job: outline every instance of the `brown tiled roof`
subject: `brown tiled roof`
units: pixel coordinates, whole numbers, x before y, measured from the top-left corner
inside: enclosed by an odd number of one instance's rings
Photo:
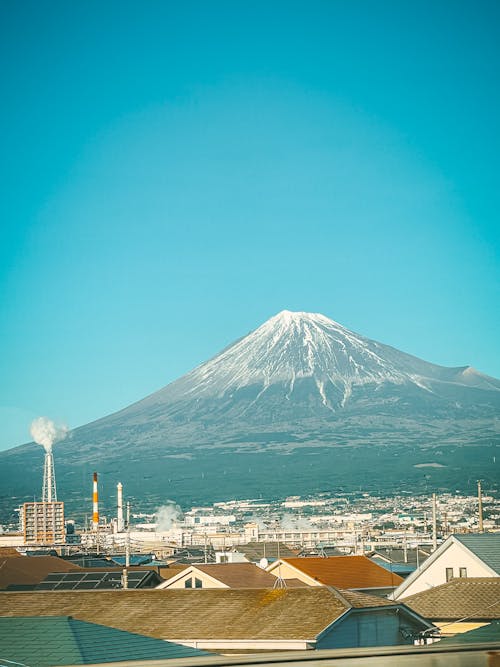
[[[180,565],[172,565],[168,567],[160,566],[158,568],[160,576],[165,580],[167,580],[175,576],[190,566],[186,564]]]
[[[397,587],[404,580],[399,576],[378,565],[365,556],[335,556],[326,558],[319,557],[295,558],[281,559],[324,585],[347,589],[359,589]]]
[[[208,575],[216,579],[230,588],[272,588],[276,581],[276,577],[253,563],[226,563],[222,564],[197,564],[193,566]]]
[[[436,620],[456,620],[468,617],[475,621],[500,619],[500,577],[483,578],[460,578],[454,579],[449,582],[407,597],[400,601],[424,617]]]
[[[21,557],[14,557],[0,558],[0,589],[5,589],[7,586],[15,584],[20,585],[27,585],[40,583],[49,573],[58,572],[65,572],[82,569],[75,565],[58,557],[50,556],[23,556]]]
[[[22,557],[22,554],[14,547],[0,547],[0,560],[7,557]]]
[[[351,607],[355,594],[350,592],[350,603],[342,594],[325,587],[290,589],[235,589],[151,590],[56,592],[0,592],[0,612],[3,616],[68,615],[80,620],[93,622],[162,639],[182,640],[199,639],[268,639],[283,640],[288,639],[311,640]]]

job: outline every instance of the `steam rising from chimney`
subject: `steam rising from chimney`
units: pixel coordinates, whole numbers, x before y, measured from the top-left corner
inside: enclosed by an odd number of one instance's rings
[[[66,425],[57,425],[51,420],[46,417],[39,417],[32,421],[30,429],[31,435],[36,443],[42,445],[47,452],[50,452],[54,443],[65,438],[69,430]]]

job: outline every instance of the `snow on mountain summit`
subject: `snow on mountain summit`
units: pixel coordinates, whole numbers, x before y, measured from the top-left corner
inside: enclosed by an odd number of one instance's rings
[[[285,404],[314,412],[318,408],[335,412],[343,408],[362,392],[377,393],[385,386],[393,396],[396,387],[422,392],[428,396],[437,392],[436,399],[450,385],[500,390],[500,383],[467,367],[447,368],[432,364],[351,331],[323,314],[283,310],[209,360],[164,388],[131,407],[133,411],[149,405],[164,406],[191,402],[194,413],[201,411],[219,410],[210,401],[214,398],[226,416],[231,404],[267,406],[268,411],[276,416]]]
[[[319,313],[295,312],[283,310],[253,331],[171,385],[177,396],[194,397],[222,396],[249,386],[259,386],[261,395],[270,387],[279,384],[283,385],[285,397],[290,398],[301,380],[312,379],[319,398],[325,406],[332,407],[331,395],[338,397],[334,402],[342,408],[350,397],[353,386],[389,382],[395,384],[410,382],[426,388],[423,378],[435,376],[437,367],[352,332],[340,324]]]

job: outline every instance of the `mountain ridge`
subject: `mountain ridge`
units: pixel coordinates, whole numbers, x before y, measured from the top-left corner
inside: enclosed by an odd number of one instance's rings
[[[148,493],[159,492],[167,478],[176,496],[202,500],[219,499],[224,487],[227,495],[243,494],[260,483],[272,489],[287,487],[285,495],[295,492],[292,483],[306,489],[324,485],[336,474],[342,483],[360,476],[374,483],[397,484],[381,466],[380,452],[390,449],[421,464],[424,451],[471,446],[477,449],[469,468],[483,464],[490,447],[500,445],[500,382],[467,366],[450,368],[433,364],[351,331],[319,313],[282,311],[208,360],[161,389],[119,411],[73,430],[70,437],[56,446],[58,485],[72,490],[83,466],[114,471],[140,488],[141,475],[148,479]],[[27,490],[29,480],[26,471],[40,447],[25,445],[0,454],[0,482],[9,490],[17,483]],[[286,455],[287,466],[296,471],[283,481],[269,469],[269,461],[282,461]],[[455,470],[452,476],[446,467],[426,470],[426,475],[449,475],[449,484],[458,485],[466,471]],[[214,473],[197,480],[196,488],[185,480],[194,479],[199,466]],[[249,478],[247,457],[251,457],[260,474],[257,480]],[[405,474],[413,474],[420,485],[425,478],[423,471],[409,471],[405,465]],[[218,469],[231,470],[231,478],[217,476]],[[475,471],[476,479],[492,472],[487,468]],[[313,467],[304,475],[304,460]],[[363,449],[364,455],[357,460],[357,448]]]

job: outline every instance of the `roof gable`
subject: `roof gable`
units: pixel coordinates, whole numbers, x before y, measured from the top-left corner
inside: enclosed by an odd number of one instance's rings
[[[495,571],[466,544],[467,541],[471,544],[474,544],[475,540],[464,540],[463,538],[471,538],[480,537],[480,535],[457,535],[453,534],[448,537],[431,555],[423,564],[406,578],[399,586],[393,594],[394,599],[399,599],[406,590],[425,572],[434,565],[435,562],[453,545],[457,545],[467,553],[471,554],[478,562],[482,564],[487,568],[491,569],[491,576]]]
[[[210,576],[231,588],[272,588],[276,580],[274,576],[253,563],[226,563],[222,564],[207,564],[193,566],[194,568]]]

